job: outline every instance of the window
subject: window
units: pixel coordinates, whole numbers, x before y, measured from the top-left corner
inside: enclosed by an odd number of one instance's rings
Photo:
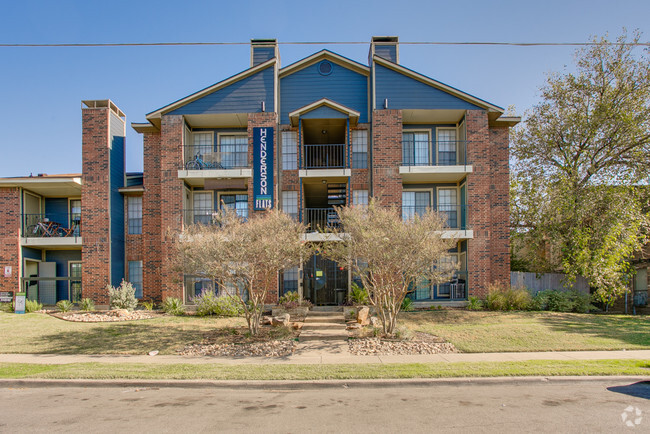
[[[188,275],[184,276],[185,284],[185,299],[186,303],[194,303],[194,297],[201,295],[202,292],[215,292],[215,285],[213,281],[204,277],[196,276],[191,276]]]
[[[354,190],[353,193],[353,205],[358,206],[367,206],[368,204],[368,190]]]
[[[282,210],[296,221],[298,218],[298,191],[282,191]]]
[[[352,137],[352,168],[366,169],[368,166],[368,130],[355,130],[351,132]]]
[[[192,149],[191,154],[188,158],[192,159],[198,154],[201,159],[206,162],[212,162],[214,159],[213,153],[214,151],[213,146],[214,132],[196,132],[192,134]]]
[[[230,209],[235,210],[237,215],[245,220],[248,216],[248,194],[221,194],[220,197],[220,209],[224,209],[226,208]]]
[[[225,169],[248,167],[248,135],[219,135],[219,140],[221,156],[221,166]]]
[[[294,131],[282,131],[282,170],[297,170],[297,133]]]
[[[403,132],[403,164],[409,166],[417,166],[428,165],[430,164],[429,147],[429,132]]]
[[[70,261],[69,264],[69,271],[70,283],[69,300],[75,303],[81,302],[82,296],[82,262],[74,262]]]
[[[128,234],[142,234],[142,196],[128,196],[127,201],[128,232]]]
[[[452,289],[457,289],[456,282],[450,272],[450,281],[448,282],[442,283],[437,286],[437,298],[451,298],[456,294],[452,294]],[[457,253],[448,253],[440,258],[439,265],[443,270],[449,270],[454,268],[459,262]]]
[[[281,285],[282,285],[281,289],[280,294],[283,295],[291,291],[298,292],[299,267],[293,267],[285,270],[282,273]]]
[[[456,129],[438,129],[437,132],[438,158],[438,165],[453,165],[457,164],[457,159],[456,150],[457,142]]]
[[[73,199],[75,200],[70,200],[69,205],[70,206],[69,221],[70,228],[74,228],[73,235],[76,236],[80,236],[81,208],[81,200],[77,199]]]
[[[213,201],[213,197],[211,192],[195,192],[193,196],[193,204],[194,218],[193,220],[195,224],[209,224],[212,220],[212,215],[214,208]]]
[[[416,214],[421,215],[428,211],[430,204],[430,191],[403,191],[402,196],[402,211],[403,219],[406,220],[413,218]]]
[[[135,297],[138,299],[142,299],[143,295],[143,270],[142,272],[143,265],[143,261],[128,261],[128,277],[130,282],[135,289]]]
[[[446,215],[446,223],[449,228],[458,228],[458,216],[459,212],[458,199],[458,189],[454,188],[438,188],[438,212]]]

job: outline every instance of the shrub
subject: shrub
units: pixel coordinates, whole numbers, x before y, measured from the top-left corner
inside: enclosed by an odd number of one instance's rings
[[[286,309],[292,309],[298,307],[311,307],[312,303],[307,300],[302,299],[298,293],[294,291],[290,291],[281,296],[278,302],[279,305]]]
[[[208,290],[203,290],[199,296],[195,296],[193,300],[197,307],[196,314],[200,316],[216,315],[221,316],[240,316],[244,313],[242,304],[237,297],[228,295],[218,296],[212,291]]]
[[[400,310],[405,311],[413,311],[414,309],[414,304],[412,300],[408,297],[405,297],[402,303]]]
[[[56,303],[56,307],[58,308],[60,312],[68,312],[72,309],[74,305],[71,301],[67,300],[60,300],[60,301]]]
[[[353,305],[369,305],[369,297],[366,289],[353,282],[351,285],[351,290],[349,298]]]
[[[107,287],[109,294],[110,309],[121,309],[134,310],[137,306],[138,302],[135,296],[135,289],[130,282],[123,280],[122,281],[119,287],[115,288],[109,285]]]
[[[162,306],[162,310],[166,313],[171,315],[178,316],[183,315],[185,311],[185,306],[184,308],[183,303],[180,299],[172,297],[168,297],[163,300]]]
[[[573,289],[568,291],[556,290],[544,290],[537,293],[533,299],[532,309],[537,310],[553,311],[558,312],[577,312],[582,313],[589,312],[593,307],[591,303],[591,296]]]
[[[95,310],[95,306],[93,300],[89,298],[83,298],[80,302],[80,309],[83,311],[93,311]]]
[[[25,305],[25,312],[28,313],[34,312],[42,310],[43,306],[43,304],[38,302],[37,300],[26,300]]]
[[[0,311],[10,313],[14,311],[13,302],[9,303],[9,302],[5,303],[0,303]]]
[[[483,301],[477,297],[475,296],[471,296],[468,298],[468,302],[467,309],[470,310],[482,310],[484,306],[483,305]]]
[[[152,311],[153,310],[155,306],[155,302],[152,300],[148,301],[144,301],[141,303],[145,310],[150,311]]]
[[[518,288],[504,287],[497,283],[493,283],[488,286],[488,294],[486,300],[487,308],[491,310],[509,311],[516,310],[528,310],[531,304],[532,297],[526,288]]]

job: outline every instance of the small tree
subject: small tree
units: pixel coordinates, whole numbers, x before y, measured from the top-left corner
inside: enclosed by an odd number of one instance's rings
[[[350,268],[355,275],[359,277],[368,293],[369,303],[376,308],[385,335],[393,335],[395,328],[397,315],[408,292],[424,282],[431,283],[440,283],[449,279],[457,265],[441,259],[452,246],[455,240],[442,238],[443,220],[436,212],[430,211],[420,216],[404,221],[398,208],[383,208],[376,200],[372,199],[367,207],[345,207],[337,209],[341,222],[341,228],[335,230],[334,235],[341,241],[327,243],[324,248],[325,255]]]
[[[193,225],[177,236],[177,258],[180,268],[187,274],[203,275],[216,281],[223,292],[233,288],[243,308],[250,333],[255,336],[259,331],[260,319],[269,291],[275,288],[274,283],[278,272],[294,266],[309,255],[309,247],[301,240],[306,227],[279,211],[275,210],[254,216],[246,222],[233,211],[227,210],[215,215],[213,225]]]

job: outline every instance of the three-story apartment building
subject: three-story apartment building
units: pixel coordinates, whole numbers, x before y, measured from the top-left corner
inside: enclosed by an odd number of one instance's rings
[[[410,298],[421,303],[459,303],[471,295],[484,296],[489,282],[509,282],[509,201],[508,133],[520,118],[505,116],[501,108],[400,65],[397,37],[372,37],[367,65],[324,50],[282,68],[276,40],[251,40],[251,65],[245,71],[145,115],[147,122],[130,124],[144,139],[144,173],[124,173],[125,115],[109,100],[83,102],[83,169],[81,175],[0,179],[0,263],[14,271],[0,282],[3,291],[32,288],[32,297],[42,298],[47,286],[57,286],[56,298],[92,297],[99,305],[107,302],[106,284],[117,285],[123,277],[135,284],[139,298],[159,300],[172,295],[188,302],[199,292],[216,286],[202,276],[181,276],[175,271],[169,235],[189,224],[211,224],[213,212],[228,206],[245,219],[270,206],[279,208],[310,227],[304,238],[313,243],[327,242],[326,230],[338,224],[335,206],[366,204],[371,196],[388,205],[400,207],[405,219],[432,208],[445,215],[448,228],[445,235],[458,240],[448,257],[461,265],[451,282],[438,285],[420,284]],[[278,290],[273,297],[294,289],[317,305],[340,304],[355,278],[346,269],[317,255],[278,276]],[[42,227],[53,221],[57,223],[57,235],[41,233]],[[37,279],[43,274],[60,280]],[[56,217],[49,210],[67,213]]]

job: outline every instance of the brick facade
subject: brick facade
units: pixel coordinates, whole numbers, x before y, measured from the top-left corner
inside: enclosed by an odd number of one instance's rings
[[[9,188],[0,188],[0,291],[4,292],[9,291],[16,293],[20,291],[20,233],[20,189],[11,187]],[[10,277],[5,277],[4,271],[7,266],[12,267]]]
[[[144,192],[143,197],[143,216],[142,245],[143,267],[143,298],[161,301],[161,275],[160,271],[162,266],[161,227],[161,158],[161,133],[145,133],[143,139],[143,152],[144,156],[143,163],[144,168],[143,179]]]
[[[402,112],[398,110],[374,110],[373,114],[371,147],[372,145],[372,195],[380,200],[382,204],[400,207],[402,200],[402,180],[399,174],[399,168],[402,157]]]

